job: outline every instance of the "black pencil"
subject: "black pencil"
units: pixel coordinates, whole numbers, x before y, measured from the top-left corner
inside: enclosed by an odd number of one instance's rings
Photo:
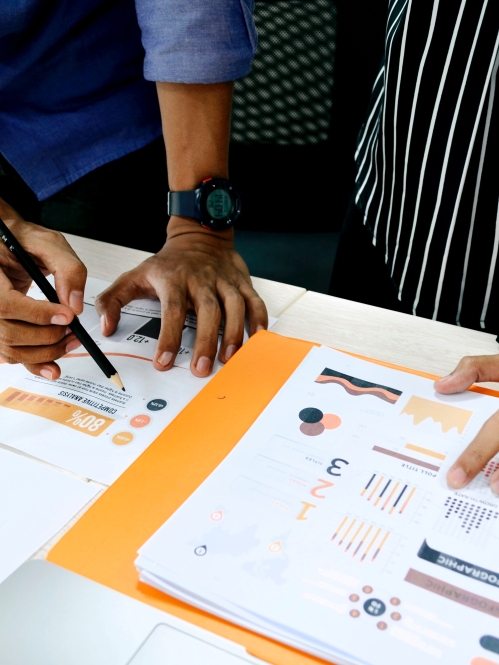
[[[47,298],[51,303],[60,304],[57,294],[55,290],[31,258],[25,251],[4,222],[0,218],[0,235],[1,239]],[[83,326],[76,316],[68,326],[86,350],[107,377],[116,385],[124,391],[125,389],[118,373],[105,355]]]

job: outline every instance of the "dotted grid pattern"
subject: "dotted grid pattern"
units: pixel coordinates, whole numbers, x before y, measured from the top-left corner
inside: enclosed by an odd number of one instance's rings
[[[464,530],[466,534],[470,533],[472,529],[479,530],[485,527],[485,522],[498,518],[499,513],[489,508],[459,499],[455,497],[448,497],[444,504],[447,509],[445,515],[445,519],[457,518],[460,523],[460,527]]]
[[[259,48],[251,72],[247,77],[236,82],[233,107],[232,140],[244,143],[311,144],[325,141],[328,137],[331,111],[336,29],[336,11],[333,0],[290,0],[274,3],[255,3],[255,19],[259,35]]]

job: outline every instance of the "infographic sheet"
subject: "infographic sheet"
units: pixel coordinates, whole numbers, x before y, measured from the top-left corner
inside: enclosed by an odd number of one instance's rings
[[[140,551],[136,563],[142,581],[208,611],[336,663],[472,664],[499,663],[499,499],[489,488],[489,477],[499,465],[499,458],[490,461],[471,484],[460,492],[448,489],[445,472],[499,406],[496,398],[468,391],[456,396],[437,395],[430,380],[361,360],[326,348],[313,349],[232,452]]]
[[[159,300],[137,300],[124,307],[116,334],[107,338],[101,335],[99,318],[94,305],[95,299],[109,284],[105,281],[89,278],[85,292],[85,306],[80,320],[116,368],[126,388],[125,392],[119,390],[108,380],[82,346],[58,361],[62,371],[60,379],[53,381],[29,374],[21,365],[0,364],[0,415],[1,421],[0,442],[83,477],[109,485],[137,458],[211,378],[194,378],[189,369],[195,339],[196,317],[188,314],[184,327],[181,347],[173,368],[166,372],[156,371],[152,364],[161,325]],[[29,293],[33,298],[44,298],[35,286]],[[217,359],[214,373],[222,366]]]

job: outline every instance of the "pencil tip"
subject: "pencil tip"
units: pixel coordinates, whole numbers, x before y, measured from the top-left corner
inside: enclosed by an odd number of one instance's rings
[[[118,373],[116,372],[115,374],[109,377],[112,382],[120,389],[124,391],[125,390],[122,382]]]

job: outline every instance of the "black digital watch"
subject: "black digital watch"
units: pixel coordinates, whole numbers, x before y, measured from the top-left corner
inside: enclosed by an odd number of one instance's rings
[[[241,213],[241,196],[233,184],[228,180],[220,178],[207,178],[196,190],[169,192],[168,199],[168,214],[177,216],[190,217],[198,219],[203,227],[218,231],[231,228]]]

